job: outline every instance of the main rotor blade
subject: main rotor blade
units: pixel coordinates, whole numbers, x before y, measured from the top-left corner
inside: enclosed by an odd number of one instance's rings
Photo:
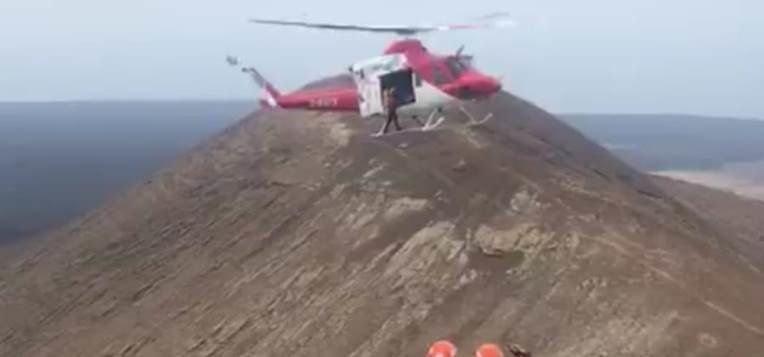
[[[428,27],[402,26],[367,26],[347,24],[324,23],[320,23],[297,21],[289,21],[260,19],[251,19],[250,22],[261,24],[288,26],[322,29],[366,32],[381,33],[394,33],[402,35],[413,35],[419,33],[429,32],[438,30],[436,28]]]
[[[485,23],[449,24],[426,26],[372,26],[349,24],[345,24],[314,22],[296,21],[277,20],[253,18],[249,22],[260,24],[298,27],[346,31],[355,31],[377,33],[393,33],[401,35],[408,36],[424,33],[440,31],[448,31],[474,29],[497,28],[510,26],[515,24],[510,20],[504,20]],[[495,14],[490,16],[491,20],[497,17]]]
[[[484,16],[477,17],[472,20],[475,21],[484,21],[495,20],[493,21],[500,20],[505,21],[510,20],[511,22],[511,14],[507,12],[499,11],[500,12],[495,12],[483,15]]]

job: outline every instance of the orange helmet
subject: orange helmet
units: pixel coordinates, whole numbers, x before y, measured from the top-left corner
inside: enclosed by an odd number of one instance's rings
[[[449,341],[445,340],[440,340],[432,344],[427,353],[427,357],[456,357],[457,349],[454,344]]]
[[[494,344],[483,344],[476,350],[475,357],[505,357],[501,349],[498,345]]]

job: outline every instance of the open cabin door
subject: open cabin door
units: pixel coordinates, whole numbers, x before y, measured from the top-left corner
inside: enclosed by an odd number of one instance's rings
[[[415,102],[415,96],[412,70],[408,66],[405,55],[398,54],[376,57],[356,63],[351,68],[358,90],[359,107],[361,116],[366,117],[377,115],[384,115],[385,111],[383,103],[382,91],[395,86],[396,101],[400,107]]]

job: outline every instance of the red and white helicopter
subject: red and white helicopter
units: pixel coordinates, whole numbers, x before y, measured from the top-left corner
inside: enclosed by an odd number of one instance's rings
[[[400,116],[409,116],[418,122],[418,118],[428,117],[421,129],[428,130],[437,127],[445,119],[442,115],[445,108],[457,107],[468,117],[472,125],[480,124],[490,119],[494,115],[490,114],[477,121],[463,106],[463,102],[487,99],[502,89],[500,80],[480,72],[472,64],[472,56],[463,55],[463,46],[452,55],[438,55],[431,53],[419,40],[410,37],[418,34],[456,30],[505,27],[513,24],[510,20],[486,21],[506,17],[503,13],[483,17],[481,23],[461,25],[413,26],[395,26],[385,27],[255,19],[249,21],[260,24],[303,27],[321,29],[397,34],[408,38],[395,41],[385,50],[383,55],[359,61],[348,68],[353,79],[345,84],[334,84],[315,89],[308,88],[282,94],[253,67],[240,66],[238,59],[229,55],[227,59],[229,65],[237,67],[250,76],[265,91],[261,103],[264,107],[339,112],[356,112],[366,118],[382,115],[385,111],[382,96],[384,90],[394,87]]]

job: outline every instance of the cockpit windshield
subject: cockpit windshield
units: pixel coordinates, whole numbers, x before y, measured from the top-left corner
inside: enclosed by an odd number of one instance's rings
[[[465,61],[458,57],[452,57],[448,58],[446,62],[449,69],[454,77],[458,77],[469,69],[469,64]]]

